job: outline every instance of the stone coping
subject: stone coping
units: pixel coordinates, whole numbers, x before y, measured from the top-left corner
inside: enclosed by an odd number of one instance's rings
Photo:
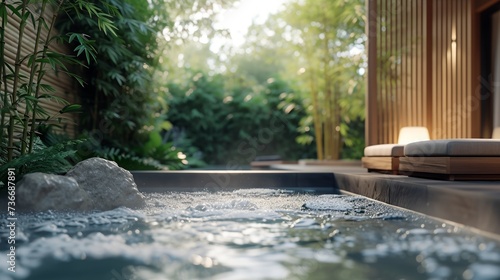
[[[239,188],[274,188],[316,192],[321,193],[340,193],[344,191],[365,196],[386,203],[475,228],[486,232],[493,233],[496,237],[500,237],[500,194],[500,181],[470,181],[464,182],[433,180],[397,175],[388,175],[376,173],[369,173],[361,167],[306,167],[299,165],[278,165],[273,167],[282,170],[264,171],[162,171],[156,172],[140,171],[132,173],[140,191],[147,192],[170,191],[194,191],[209,190],[218,191]]]
[[[447,220],[496,234],[500,236],[500,181],[472,181],[465,182],[433,180],[394,175],[350,174],[342,174],[336,173],[337,186],[342,190],[361,195],[383,202],[435,217]]]

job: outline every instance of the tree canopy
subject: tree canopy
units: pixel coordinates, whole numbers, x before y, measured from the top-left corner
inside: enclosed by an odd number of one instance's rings
[[[284,9],[268,18],[263,24],[255,23],[250,26],[244,44],[236,49],[227,48],[217,53],[212,53],[209,42],[196,39],[178,48],[169,48],[167,70],[166,80],[187,81],[194,69],[210,75],[221,75],[225,81],[224,85],[226,92],[235,87],[247,87],[255,92],[265,89],[268,79],[279,78],[287,82],[304,102],[304,109],[307,113],[296,128],[299,134],[294,140],[305,145],[316,143],[317,159],[360,158],[364,144],[364,70],[366,59],[364,53],[365,29],[364,1],[326,0],[290,0]]]

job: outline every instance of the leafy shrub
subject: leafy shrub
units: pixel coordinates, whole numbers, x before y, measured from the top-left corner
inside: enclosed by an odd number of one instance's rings
[[[63,134],[54,133],[49,125],[40,127],[40,138],[45,146],[50,147],[63,145],[67,147],[65,151],[73,151],[70,157],[66,158],[71,166],[83,160],[93,157],[99,157],[116,162],[119,166],[128,170],[157,170],[180,169],[185,166],[179,156],[183,154],[169,143],[157,142],[156,139],[148,141],[143,146],[133,149],[121,145],[117,142],[111,143],[107,141],[103,141],[95,136],[85,133],[81,135],[76,145],[68,146],[67,143],[72,143],[68,136]]]
[[[314,155],[314,147],[297,144],[295,140],[299,135],[297,128],[301,119],[306,115],[300,98],[296,96],[286,82],[279,79],[272,80],[257,89],[244,86],[235,86],[229,89],[225,87],[223,76],[209,76],[202,73],[195,73],[190,81],[186,85],[172,84],[168,85],[170,96],[168,102],[170,106],[167,117],[185,141],[196,148],[201,154],[198,158],[210,164],[247,164],[259,155],[278,155],[282,158],[291,160]]]
[[[90,135],[95,155],[115,161],[121,166],[128,169],[183,169],[182,154],[170,144],[158,139],[159,131],[171,126],[162,116],[166,110],[166,103],[158,96],[152,79],[157,57],[156,53],[158,36],[167,24],[164,11],[155,11],[156,7],[139,1],[107,0],[90,0],[98,7],[111,15],[116,28],[113,33],[101,31],[98,27],[98,18],[66,13],[72,20],[62,19],[58,26],[62,32],[72,31],[83,33],[94,41],[99,42],[96,46],[95,63],[91,63],[89,68],[83,72],[88,85],[81,96],[83,109],[87,113],[81,116],[81,127],[85,134]]]
[[[76,147],[83,142],[80,140],[72,140],[63,142],[53,146],[48,147],[37,137],[35,137],[33,149],[31,153],[20,156],[8,162],[4,162],[3,159],[0,159],[0,182],[6,182],[8,169],[13,167],[16,171],[17,179],[19,179],[25,174],[35,172],[39,172],[59,174],[64,174],[74,165],[67,159],[73,157],[74,157],[77,152]]]

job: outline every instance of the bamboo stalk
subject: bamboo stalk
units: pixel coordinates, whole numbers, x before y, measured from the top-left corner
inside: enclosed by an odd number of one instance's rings
[[[33,59],[29,76],[28,88],[28,95],[32,97],[32,87],[35,75],[39,64],[36,62],[41,35],[43,17],[47,3],[47,0],[43,0],[41,9],[40,14],[38,20],[37,32],[36,32],[34,49],[32,55],[33,55]],[[24,123],[23,127],[22,140],[27,139],[28,135],[28,125],[30,122],[29,109],[28,105],[24,112]],[[22,141],[21,145],[21,155],[24,155],[26,153],[27,143],[26,141]],[[37,101],[33,101],[33,111],[32,126],[33,128],[36,111]],[[32,140],[30,136],[30,144],[28,148],[29,152],[31,152]],[[40,65],[40,72],[44,68]],[[25,102],[30,102],[29,100]]]
[[[0,29],[0,90],[3,86],[4,89],[2,102],[2,106],[4,110],[2,110],[0,120],[0,149],[3,144],[5,124],[6,120],[6,113],[5,108],[8,108],[8,95],[6,79],[6,72],[4,52],[5,52],[5,30],[7,26],[7,16],[2,17]],[[7,8],[6,5],[6,0],[2,0],[2,5],[6,11]]]
[[[339,102],[340,97],[340,93],[338,85],[338,81],[333,84],[332,92],[333,91],[332,97],[333,111],[333,122],[334,120],[333,126],[334,128],[333,133],[333,159],[336,160],[340,158],[341,146],[341,135],[340,130],[337,130],[337,127],[340,127],[341,121],[341,116],[342,118]]]
[[[319,160],[323,160],[323,147],[322,132],[322,128],[319,114],[318,110],[318,106],[317,87],[313,77],[311,77],[311,92],[313,100],[313,117],[314,121],[315,133],[317,152],[317,156]]]
[[[35,97],[37,98],[39,97],[40,87],[45,72],[43,69],[45,64],[43,60],[46,57],[50,42],[51,42],[51,35],[58,13],[61,7],[65,0],[59,0],[58,5],[53,14],[48,31],[48,32],[43,49],[42,54],[42,62],[40,64],[40,69],[38,73],[37,82],[35,93]],[[33,109],[31,130],[30,133],[29,152],[31,152],[33,147],[35,133],[36,123],[35,118],[36,120],[36,110],[39,102],[35,102]],[[41,30],[40,25],[43,25],[39,21],[39,31]],[[42,18],[43,14],[42,12],[39,17]],[[44,3],[45,5],[45,0]],[[38,44],[38,39],[37,42]]]
[[[320,117],[318,110],[319,110],[318,93],[318,85],[317,87],[315,76],[312,69],[316,69],[313,64],[314,59],[311,57],[309,57],[311,68],[309,72],[310,87],[313,104],[313,115],[315,135],[316,140],[317,156],[318,160],[323,160],[323,142],[322,127]],[[306,52],[310,55],[310,49]]]
[[[21,13],[21,23],[19,29],[18,43],[18,47],[16,55],[15,66],[14,81],[13,90],[11,94],[11,99],[12,109],[15,113],[17,109],[17,92],[19,85],[19,74],[21,63],[21,44],[24,32],[25,24],[26,26],[26,21],[25,17],[27,12],[27,8],[28,0],[23,0],[22,4]],[[8,150],[7,161],[11,161],[13,157],[14,144],[13,139],[14,141],[14,117],[11,115],[9,119],[8,139],[8,143],[7,150]],[[20,140],[23,141],[23,139]]]
[[[332,116],[333,118],[332,110],[332,106],[331,102],[332,94],[329,66],[330,60],[330,49],[328,45],[329,41],[329,28],[328,30],[329,23],[327,17],[323,12],[323,32],[324,36],[323,53],[324,56],[323,61],[323,67],[324,87],[325,97],[324,95],[325,102],[322,103],[326,106],[325,111],[326,115],[325,126],[325,139],[324,143],[325,157],[327,159],[332,159],[333,155],[332,145],[333,143]]]

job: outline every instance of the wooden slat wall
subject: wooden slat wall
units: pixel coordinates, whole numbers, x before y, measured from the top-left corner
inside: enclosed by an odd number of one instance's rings
[[[8,23],[5,33],[6,44],[5,47],[5,62],[11,65],[15,65],[17,47],[20,43],[22,47],[21,57],[33,52],[35,47],[36,28],[30,21],[26,26],[22,41],[19,43],[19,36],[20,20],[16,15],[9,14]],[[52,86],[56,91],[54,95],[61,97],[72,103],[78,103],[78,97],[76,93],[78,89],[76,82],[70,77],[63,73],[55,73],[48,65],[44,68],[48,70],[44,77],[44,83]],[[73,114],[69,115],[64,115],[65,121],[61,124],[64,128],[64,132],[71,136],[75,136],[76,132],[77,115]],[[65,105],[50,101],[43,101],[39,103],[48,111],[50,115],[55,115]],[[69,53],[69,49],[65,46],[52,43],[50,47],[51,50],[62,53]],[[21,75],[28,75],[30,70],[27,65],[27,60],[21,67]],[[50,12],[45,15],[47,22],[52,15]],[[8,81],[9,90],[12,90],[12,81]],[[44,39],[47,35],[47,29],[42,32]],[[21,110],[25,107],[21,103]],[[43,46],[39,46],[40,51]],[[54,121],[58,121],[56,117]]]
[[[378,24],[377,33],[378,44],[377,53],[377,76],[378,110],[372,113],[376,114],[379,121],[379,132],[371,131],[378,134],[376,138],[377,143],[397,143],[399,129],[404,126],[426,126],[428,122],[427,115],[427,97],[426,93],[427,82],[424,76],[425,63],[424,54],[426,43],[424,19],[425,2],[418,0],[377,0],[377,7],[378,15],[377,20]]]
[[[433,29],[432,46],[433,57],[431,61],[433,70],[432,81],[434,86],[432,94],[433,112],[431,138],[435,139],[452,138],[465,138],[472,137],[471,123],[472,99],[469,81],[471,65],[471,23],[470,19],[471,5],[469,0],[442,0],[440,1],[433,1],[432,16]]]
[[[400,128],[406,126],[425,126],[429,128],[432,139],[471,137],[472,114],[470,82],[471,70],[471,5],[469,0],[376,0],[376,16],[376,28],[377,49],[376,53],[377,73],[368,77],[376,77],[376,104],[377,110],[369,110],[367,117],[378,119],[378,130],[368,130],[369,135],[367,145],[386,143],[396,143]]]

